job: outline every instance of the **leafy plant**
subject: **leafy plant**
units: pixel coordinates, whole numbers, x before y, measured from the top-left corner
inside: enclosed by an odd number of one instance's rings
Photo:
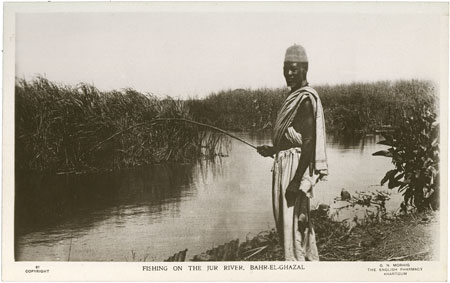
[[[381,185],[387,183],[390,189],[396,188],[403,193],[404,201],[401,208],[406,211],[406,206],[411,205],[415,207],[420,211],[430,207],[434,209],[438,208],[439,182],[439,124],[436,120],[436,114],[431,106],[423,106],[421,111],[413,110],[412,115],[404,118],[404,122],[395,132],[387,134],[383,134],[384,140],[378,142],[390,148],[373,153],[374,156],[384,156],[392,159],[395,169],[389,170],[381,181]]]

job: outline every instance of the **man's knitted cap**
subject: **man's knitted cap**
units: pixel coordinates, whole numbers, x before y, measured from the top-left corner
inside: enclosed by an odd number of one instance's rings
[[[300,45],[294,44],[294,45],[289,47],[286,51],[285,58],[284,62],[308,62],[308,60],[305,49]]]

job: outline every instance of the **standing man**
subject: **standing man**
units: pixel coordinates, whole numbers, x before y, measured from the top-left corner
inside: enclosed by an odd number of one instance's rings
[[[272,188],[273,202],[273,209],[277,230],[284,249],[285,259],[291,261],[319,260],[314,231],[311,224],[310,213],[310,200],[313,196],[313,190],[316,182],[328,173],[325,145],[325,128],[323,110],[320,99],[316,91],[307,84],[308,61],[305,50],[301,45],[293,45],[287,49],[284,62],[284,76],[290,91],[278,114],[272,137],[273,146],[260,146],[257,150],[264,157],[276,155],[274,159]]]

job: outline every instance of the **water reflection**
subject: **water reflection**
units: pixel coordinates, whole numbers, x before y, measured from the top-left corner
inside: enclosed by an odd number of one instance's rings
[[[56,225],[68,218],[83,221],[82,225],[91,225],[93,221],[101,220],[94,217],[82,218],[81,215],[87,215],[113,207],[129,207],[145,205],[153,213],[160,213],[168,209],[175,215],[179,213],[178,204],[180,199],[189,195],[195,195],[195,189],[191,186],[195,164],[166,164],[111,173],[101,173],[82,175],[45,175],[21,172],[16,175],[16,234],[20,235],[47,226]],[[114,212],[120,213],[120,208]]]
[[[165,164],[111,173],[102,173],[83,175],[47,175],[19,172],[16,176],[15,219],[16,243],[21,235],[27,234],[37,231],[47,235],[47,237],[36,237],[32,243],[36,244],[50,242],[57,238],[64,241],[67,237],[79,236],[84,234],[98,223],[108,218],[112,220],[119,227],[125,224],[125,219],[142,214],[152,215],[151,221],[161,221],[160,214],[166,214],[176,218],[180,213],[180,203],[183,198],[196,196],[195,186],[191,185],[193,181],[193,174],[196,168],[196,164]],[[70,229],[71,233],[66,233]]]
[[[220,244],[236,238],[244,240],[248,233],[256,233],[274,227],[271,202],[271,175],[272,159],[260,157],[255,150],[244,144],[233,141],[229,148],[229,156],[192,164],[173,164],[159,165],[110,173],[64,176],[51,176],[19,172],[16,176],[15,249],[17,260],[49,260],[118,261],[146,259],[150,261],[160,261],[180,250],[189,249],[187,258]],[[375,143],[381,138],[373,136],[362,139],[336,139],[330,135],[327,142],[330,171],[328,182],[323,182],[317,187],[313,205],[320,203],[332,203],[343,187],[352,192],[365,189],[377,184],[389,167],[390,160],[381,158],[375,158],[370,155],[381,147]],[[270,133],[248,134],[240,134],[240,136],[254,145],[270,144]],[[130,258],[130,251],[136,251],[136,258]]]

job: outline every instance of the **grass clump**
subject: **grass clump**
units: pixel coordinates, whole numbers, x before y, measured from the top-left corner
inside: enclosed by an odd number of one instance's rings
[[[131,89],[105,92],[86,84],[71,86],[53,83],[44,78],[38,78],[32,81],[17,80],[15,88],[15,138],[16,150],[15,154],[16,170],[33,170],[59,172],[86,171],[123,168],[169,161],[180,162],[188,162],[205,155],[213,155],[220,151],[222,140],[216,135],[205,132],[193,125],[171,122],[132,128],[132,126],[160,117],[182,118],[191,119],[190,112],[183,101],[168,98],[160,99],[148,94],[143,94]],[[94,147],[112,135],[124,131],[100,147]]]
[[[394,82],[384,81],[365,83],[357,83],[334,85],[324,85],[312,86],[318,91],[324,108],[327,130],[331,132],[346,134],[352,134],[356,132],[372,132],[377,129],[382,129],[384,125],[397,126],[402,122],[401,116],[403,112],[408,112],[412,109],[426,105],[434,105],[436,101],[435,87],[432,82],[421,80],[403,80]],[[204,99],[193,99],[188,101],[194,118],[226,129],[239,130],[253,130],[270,129],[275,121],[278,110],[289,92],[288,88],[270,89],[265,88],[256,90],[246,89],[229,90],[211,94]]]

